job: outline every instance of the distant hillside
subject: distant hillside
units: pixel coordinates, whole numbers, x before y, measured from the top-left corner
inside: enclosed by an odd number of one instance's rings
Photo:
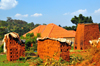
[[[7,21],[0,20],[0,39],[2,39],[4,35],[5,34],[11,32],[15,32],[19,34],[20,36],[27,32],[40,25],[41,24],[34,24],[33,22],[29,23],[25,22],[27,21],[13,19],[9,17],[8,16]]]

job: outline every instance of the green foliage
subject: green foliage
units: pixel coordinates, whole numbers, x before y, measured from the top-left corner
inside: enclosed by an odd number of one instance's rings
[[[23,20],[16,20],[16,19],[13,19],[11,17],[7,17],[7,20],[6,21],[0,20],[0,28],[3,27],[3,28],[6,28],[3,30],[2,31],[5,31],[5,29],[8,31],[6,33],[8,33],[8,32],[15,32],[18,33],[20,37],[21,35],[25,34],[27,32],[38,26],[41,24],[34,24],[32,21],[31,23],[28,23],[26,21],[23,21]],[[0,34],[0,38],[2,39],[3,36],[4,35],[4,33],[2,35]],[[0,29],[1,30],[1,29]],[[0,32],[1,32],[1,31]]]
[[[36,42],[37,36],[33,36],[35,35],[33,33],[29,33],[25,35],[27,36],[23,39],[26,39],[25,44],[25,48],[28,52],[29,51],[32,43],[33,43],[33,50],[36,51],[37,49],[37,43]],[[22,36],[22,38],[23,38],[23,37]]]
[[[71,20],[72,23],[76,25],[79,23],[93,23],[93,21],[91,15],[90,17],[86,17],[81,14],[80,13],[78,17],[76,16],[74,16]]]
[[[25,43],[25,50],[28,51],[29,51],[31,46],[31,42],[28,40],[26,40]]]
[[[70,64],[73,64],[80,63],[85,59],[79,54],[74,54],[70,56]]]
[[[0,27],[6,27],[8,24],[6,21],[0,21]]]
[[[21,56],[18,61],[26,62],[26,61],[25,57],[23,57]]]
[[[41,37],[41,34],[39,33],[37,33],[37,37]]]
[[[100,22],[99,24],[99,31],[100,29]]]
[[[28,33],[27,32],[26,37],[33,37],[35,35],[32,33]]]
[[[52,58],[50,59],[46,59],[46,61],[43,66],[62,66],[62,63]]]
[[[33,63],[34,63],[33,66],[38,66],[42,65],[43,61],[43,60],[38,57],[32,59],[34,60]]]
[[[3,39],[4,35],[4,34],[8,33],[7,28],[3,27],[0,27],[0,40]]]
[[[71,26],[73,27],[69,26],[70,27],[67,26],[62,27],[67,30],[75,30],[76,32],[76,26]]]
[[[3,52],[4,45],[3,43],[0,47],[0,52]]]

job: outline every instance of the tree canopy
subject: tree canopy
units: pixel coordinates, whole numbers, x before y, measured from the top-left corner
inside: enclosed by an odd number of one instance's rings
[[[36,27],[40,25],[41,24],[34,24],[33,22],[29,23],[27,23],[27,22],[22,20],[12,19],[11,17],[7,17],[7,20],[6,21],[0,20],[0,32],[1,30],[0,35],[0,39],[2,39],[4,35],[5,34],[11,32],[15,32],[19,34],[19,36],[20,36],[31,30]]]
[[[78,17],[76,16],[74,16],[71,20],[71,22],[77,26],[78,23],[93,23],[93,21],[91,15],[90,17],[86,17],[81,14],[80,13]]]

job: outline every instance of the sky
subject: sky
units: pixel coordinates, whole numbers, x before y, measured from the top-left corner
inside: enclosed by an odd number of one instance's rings
[[[79,16],[79,14],[84,14],[82,15],[88,17],[92,16],[93,22],[96,23],[100,23],[100,0],[0,0],[0,20],[7,20],[7,17],[11,17],[13,19],[18,19],[23,20],[29,23],[33,22],[35,24],[41,24],[45,23],[46,24],[53,23],[57,25],[66,26],[72,26],[75,24],[72,24],[71,19],[72,18],[75,16]]]

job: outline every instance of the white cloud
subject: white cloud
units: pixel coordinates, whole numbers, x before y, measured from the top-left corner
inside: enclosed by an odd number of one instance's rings
[[[16,0],[1,0],[0,5],[0,9],[4,9],[5,10],[10,9],[15,7],[18,3]]]
[[[88,11],[86,9],[84,10],[81,9],[77,11],[71,13],[71,15],[75,15],[84,14]]]
[[[100,13],[100,7],[99,9],[94,11],[94,13]]]
[[[20,18],[24,17],[28,17],[28,14],[22,15],[18,13],[14,16]]]
[[[68,15],[70,13],[65,13],[62,15]]]
[[[43,15],[40,13],[36,13],[30,16],[33,17],[38,17]]]

